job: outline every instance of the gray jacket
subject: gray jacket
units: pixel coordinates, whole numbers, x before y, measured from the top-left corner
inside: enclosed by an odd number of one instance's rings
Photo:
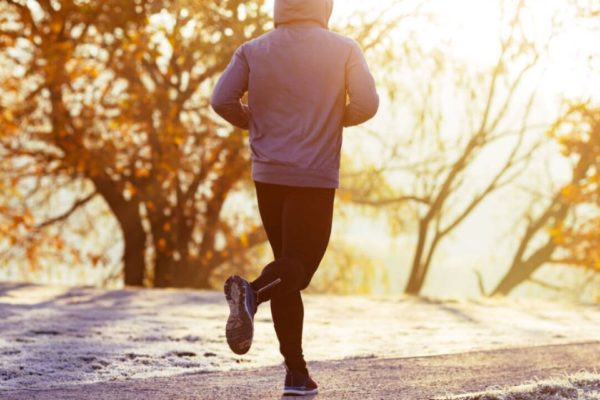
[[[275,23],[276,29],[244,44],[238,49],[215,87],[211,101],[212,108],[228,122],[242,129],[249,129],[252,158],[252,176],[255,181],[292,186],[338,188],[343,128],[363,123],[375,115],[380,104],[374,82],[360,48],[353,40],[332,32],[327,28],[332,9],[332,0],[275,0]],[[243,104],[241,98],[248,92],[248,104]]]

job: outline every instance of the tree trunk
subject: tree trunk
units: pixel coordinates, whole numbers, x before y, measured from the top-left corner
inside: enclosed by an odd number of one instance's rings
[[[157,254],[155,266],[154,271],[155,271],[154,280],[154,287],[161,288],[174,287],[174,280],[175,260],[168,256],[163,252],[157,249]]]
[[[197,289],[210,289],[212,288],[209,281],[210,276],[215,267],[196,265],[196,268],[189,268],[192,275],[190,278],[190,281],[193,287]]]
[[[562,195],[559,191],[554,197],[553,200],[541,216],[530,224],[523,237],[515,255],[511,266],[508,271],[490,295],[507,295],[519,285],[531,277],[535,271],[550,260],[558,246],[552,238],[548,239],[545,244],[525,259],[525,254],[530,244],[533,240],[536,234],[549,224],[553,223],[555,225],[562,223],[565,219],[572,205],[562,202]]]
[[[184,261],[180,262],[176,269],[176,273],[173,278],[173,286],[180,288],[211,289],[209,282],[210,275],[214,268],[209,268],[209,266],[204,266],[200,257],[190,257],[188,254]]]
[[[113,182],[108,179],[96,177],[92,179],[98,191],[107,203],[117,220],[122,231],[124,243],[123,261],[124,265],[124,282],[126,286],[144,286],[145,259],[146,251],[146,233],[142,224],[142,218],[140,214],[139,203],[136,199],[126,200]]]
[[[140,287],[144,285],[144,280],[146,245],[146,234],[138,214],[132,213],[122,222],[120,221],[124,239],[124,251],[123,255],[124,269],[124,282],[126,286],[138,286]]]
[[[425,275],[423,270],[425,267],[422,262],[427,236],[429,226],[429,222],[425,220],[422,220],[419,225],[419,232],[418,241],[414,257],[410,276],[405,289],[405,293],[409,294],[418,295],[422,288]]]
[[[556,246],[551,238],[544,246],[539,249],[531,256],[525,260],[517,259],[512,265],[508,272],[497,286],[492,292],[491,295],[507,295],[519,285],[531,277],[535,271],[539,269],[543,265],[550,260],[556,248]]]
[[[506,296],[519,285],[528,279],[533,271],[535,270],[531,264],[520,262],[512,265],[509,271],[502,279],[494,290],[492,291],[491,296],[500,295]]]

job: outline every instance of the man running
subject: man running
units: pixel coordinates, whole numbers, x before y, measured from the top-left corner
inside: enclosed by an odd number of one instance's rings
[[[284,395],[304,395],[317,393],[318,387],[308,373],[302,350],[303,308],[301,293],[309,284],[326,250],[331,232],[335,192],[338,187],[343,128],[360,124],[373,117],[377,112],[379,101],[374,82],[362,52],[355,41],[327,30],[333,7],[333,0],[275,0],[274,18],[275,29],[242,45],[237,51],[215,87],[210,103],[217,113],[234,126],[249,130],[252,164],[252,172],[261,219],[274,255],[274,261],[268,264],[257,279],[250,282],[238,276],[228,277],[224,288],[230,311],[226,327],[226,335],[229,346],[238,355],[249,351],[253,336],[253,321],[258,305],[270,301],[272,317],[286,368]],[[248,92],[248,104],[244,104],[241,99]]]

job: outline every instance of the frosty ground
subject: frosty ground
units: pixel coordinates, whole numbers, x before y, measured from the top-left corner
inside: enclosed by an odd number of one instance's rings
[[[256,318],[255,340],[251,352],[243,357],[232,354],[224,341],[224,327],[228,309],[221,293],[208,291],[144,290],[131,289],[110,291],[90,288],[71,288],[0,283],[0,399],[26,391],[40,393],[87,387],[91,390],[100,383],[105,391],[108,383],[126,391],[130,383],[174,382],[190,375],[199,386],[208,381],[218,382],[222,391],[246,375],[247,371],[264,371],[262,377],[279,370],[281,361],[267,306],[260,308]],[[513,299],[440,300],[407,296],[369,297],[306,295],[305,300],[305,355],[318,372],[338,362],[388,370],[394,365],[415,368],[420,357],[440,355],[463,357],[462,353],[480,350],[498,350],[524,354],[523,347],[576,344],[572,347],[582,358],[567,364],[571,370],[593,366],[585,363],[586,352],[600,357],[600,306]],[[548,357],[548,351],[537,348],[528,359]],[[549,346],[559,353],[569,347]],[[453,368],[460,375],[461,363]],[[548,359],[539,365],[552,364]],[[566,352],[561,359],[570,357]]]

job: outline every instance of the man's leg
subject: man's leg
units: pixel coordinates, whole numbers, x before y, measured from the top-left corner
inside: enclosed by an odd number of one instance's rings
[[[300,291],[308,285],[318,267],[327,247],[331,230],[335,189],[308,188],[290,187],[256,182],[257,197],[262,221],[274,253],[275,260],[264,268],[261,274],[251,285],[255,291],[265,290],[259,294],[259,302],[271,301],[271,309],[276,332],[280,343],[280,350],[289,369],[304,370],[306,365],[303,357],[302,349],[303,307]]]
[[[296,291],[300,289],[306,280],[306,275],[304,267],[299,261],[282,256],[283,244],[283,221],[285,204],[293,188],[288,186],[278,185],[255,182],[256,192],[261,219],[274,255],[274,261],[265,266],[259,277],[250,284],[254,291],[258,293],[258,303],[267,302],[275,293]]]
[[[274,255],[274,260],[264,268],[259,277],[250,284],[254,291],[258,293],[258,304],[270,300],[272,294],[279,291],[287,291],[296,290],[298,285],[305,280],[305,274],[303,268],[297,261],[282,259],[283,237],[283,211],[286,198],[291,188],[286,186],[255,182],[256,192],[259,210],[262,222]]]
[[[224,290],[231,311],[226,326],[226,335],[229,346],[236,354],[245,354],[251,347],[254,329],[253,320],[258,305],[275,297],[279,298],[272,307],[273,320],[280,343],[281,351],[291,368],[302,369],[304,365],[301,346],[303,310],[299,291],[306,287],[316,270],[326,248],[331,227],[331,218],[335,189],[313,189],[256,183],[257,195],[261,217],[276,259],[264,268],[259,277],[251,283],[237,275],[226,279]]]
[[[293,187],[255,182],[260,215],[271,246],[273,251],[275,260],[266,266],[256,280],[250,283],[255,291],[265,290],[260,294],[259,302],[269,301],[276,294],[302,290],[307,287],[318,267],[327,247],[331,230],[335,189]]]
[[[283,220],[283,209],[285,197],[287,192],[287,188],[283,186],[267,184],[259,182],[255,182],[255,186],[258,206],[262,223],[266,233],[274,255],[275,260],[281,257],[282,246]]]
[[[232,351],[237,354],[245,354],[250,348],[252,343],[254,330],[254,316],[260,300],[257,296],[257,291],[270,282],[255,282],[251,283],[235,274],[227,279],[224,286],[224,291],[230,310],[226,326],[226,336],[228,344]],[[285,196],[285,187],[263,184],[256,182],[257,195],[261,218],[276,259],[280,256],[282,245],[282,228],[283,203]],[[266,274],[260,278],[264,281],[272,278]]]
[[[276,333],[280,346],[280,353],[283,355],[286,366],[290,369],[301,371],[306,371],[306,364],[303,353],[302,344],[303,327],[304,309],[300,290],[289,292],[283,295],[273,297],[270,303],[272,316]]]
[[[304,281],[297,287],[292,290],[275,293],[271,299],[271,310],[276,332],[280,343],[280,350],[289,369],[296,370],[306,370],[306,364],[303,356],[302,345],[303,322],[304,310],[300,291],[308,286],[322,259],[326,250],[331,232],[335,189],[295,188],[286,198],[283,211],[283,238],[282,259],[298,261],[304,272]]]

